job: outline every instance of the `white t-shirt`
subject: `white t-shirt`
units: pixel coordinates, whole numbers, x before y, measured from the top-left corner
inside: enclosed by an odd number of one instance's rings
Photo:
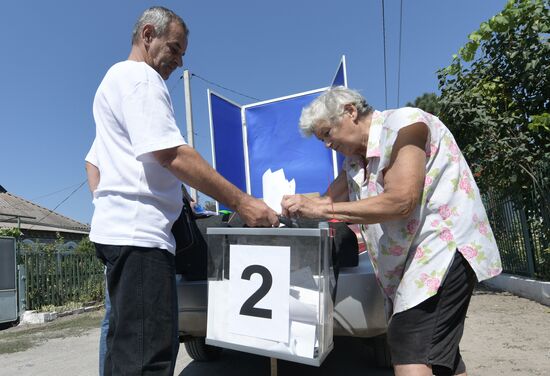
[[[164,81],[158,73],[144,62],[125,61],[116,64],[109,69],[96,93],[93,106],[93,113],[96,125],[96,137],[86,160],[99,168],[100,181],[93,200],[95,208],[91,225],[90,239],[99,244],[138,246],[164,249],[174,253],[175,241],[171,232],[172,225],[181,212],[182,202],[181,182],[171,173],[157,162],[151,152],[186,144],[176,124],[171,100]]]

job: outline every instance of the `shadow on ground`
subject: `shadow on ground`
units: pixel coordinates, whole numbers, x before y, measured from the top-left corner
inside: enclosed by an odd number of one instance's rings
[[[315,367],[279,360],[277,365],[279,375],[284,376],[294,375],[305,376],[323,376],[343,374],[347,376],[362,376],[367,374],[371,376],[393,376],[393,370],[377,368],[373,366],[373,355],[371,350],[361,339],[351,338],[336,338],[334,348],[320,367]],[[215,362],[206,363],[193,361],[177,375],[182,376],[203,376],[207,375],[242,376],[252,375],[257,376],[270,376],[270,358],[229,350],[224,350],[222,358]]]
[[[17,322],[7,322],[5,323],[0,323],[0,331],[7,330],[5,329],[10,329],[14,327],[19,323]]]
[[[509,295],[507,296],[513,295],[508,292],[504,291],[503,291],[489,287],[483,283],[477,283],[473,292],[473,295]]]

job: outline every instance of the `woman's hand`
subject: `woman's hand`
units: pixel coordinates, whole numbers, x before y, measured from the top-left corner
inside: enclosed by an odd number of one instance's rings
[[[282,215],[289,218],[297,218],[301,217],[308,218],[324,218],[324,207],[332,201],[329,197],[322,197],[312,198],[301,195],[285,195],[281,201],[282,211]]]

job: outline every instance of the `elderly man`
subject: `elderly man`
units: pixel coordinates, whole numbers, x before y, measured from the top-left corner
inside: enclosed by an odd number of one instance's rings
[[[93,147],[94,163],[86,165],[91,174],[99,173],[100,179],[94,194],[95,211],[92,220],[90,238],[95,244],[98,257],[105,263],[107,270],[107,283],[112,305],[107,340],[107,352],[104,369],[106,375],[172,375],[179,344],[177,340],[177,303],[174,262],[175,241],[171,233],[171,227],[181,211],[182,202],[181,181],[186,183],[224,203],[238,212],[249,226],[278,226],[277,215],[262,202],[242,192],[222,177],[192,148],[186,144],[177,127],[169,93],[164,82],[176,68],[181,67],[188,41],[188,30],[183,20],[173,12],[163,7],[153,7],[145,11],[138,20],[133,31],[132,46],[128,60],[113,65],[106,74],[95,95],[93,110],[96,127],[96,137]]]

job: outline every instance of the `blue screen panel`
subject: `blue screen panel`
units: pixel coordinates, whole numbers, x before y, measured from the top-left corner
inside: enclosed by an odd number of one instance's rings
[[[343,57],[341,62],[340,63],[333,81],[331,85],[332,86],[346,86],[344,73],[345,71],[345,58]],[[337,153],[337,159],[338,171],[340,171],[342,167],[345,156],[339,153]]]
[[[210,102],[211,110],[215,165],[218,172],[228,180],[240,189],[246,192],[246,183],[244,153],[242,132],[241,113],[241,107],[229,102],[213,93],[210,93]],[[220,203],[219,209],[229,209]]]
[[[344,62],[341,62],[339,66],[331,86],[345,86],[344,67]]]
[[[331,151],[314,137],[304,138],[299,131],[298,126],[302,108],[307,105],[321,93],[317,92],[280,100],[265,104],[245,108],[245,116],[247,127],[247,135],[250,175],[251,194],[256,197],[263,197],[262,177],[266,170],[270,169],[274,172],[282,167],[287,180],[296,179],[296,193],[325,192],[329,184],[334,179]]]

